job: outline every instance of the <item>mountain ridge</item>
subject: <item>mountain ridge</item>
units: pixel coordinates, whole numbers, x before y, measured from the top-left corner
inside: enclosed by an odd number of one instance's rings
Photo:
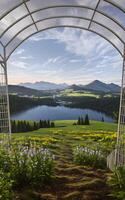
[[[31,83],[30,82],[24,83],[20,83],[19,86],[22,86],[27,87],[32,89],[43,90],[51,90],[60,89],[64,89],[68,87],[69,85],[65,83],[58,83],[60,84],[50,82],[40,81],[39,82]]]
[[[87,89],[96,90],[96,91],[111,92],[120,92],[120,86],[113,83],[111,83],[107,84],[98,80],[95,80],[93,81],[84,87]]]
[[[33,89],[39,91],[45,91],[62,90],[66,89],[81,90],[85,90],[103,92],[107,93],[108,92],[115,93],[119,93],[120,91],[120,86],[114,83],[110,83],[108,84],[103,82],[99,80],[95,80],[89,83],[90,84],[84,85],[80,84],[80,85],[75,84],[69,85],[65,83],[56,83],[41,81],[33,83],[28,82],[26,83],[21,83],[17,86],[21,86],[26,88]]]

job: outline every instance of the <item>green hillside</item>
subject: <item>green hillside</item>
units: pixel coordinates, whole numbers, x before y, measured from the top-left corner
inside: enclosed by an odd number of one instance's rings
[[[19,156],[17,158],[16,156],[15,167],[18,160],[19,159],[20,170],[18,175],[18,168],[12,167],[17,171],[14,174],[14,179],[16,184],[14,188],[12,186],[13,194],[13,199],[26,200],[39,200],[37,199],[44,200],[76,200],[81,199],[102,200],[117,200],[111,197],[112,189],[107,183],[107,179],[111,174],[106,166],[106,158],[108,154],[112,151],[115,146],[116,140],[116,136],[117,124],[108,123],[92,121],[91,120],[90,125],[73,125],[75,121],[69,120],[67,121],[55,121],[56,128],[43,128],[32,132],[24,133],[13,134],[11,143],[14,149],[16,146],[16,151],[13,155],[13,160],[15,153]],[[46,153],[50,150],[52,157],[53,161],[48,157],[45,164],[46,169],[44,172],[44,179],[39,177],[41,177],[41,165],[35,165],[37,170],[33,172],[34,176],[30,175],[29,160],[27,163],[28,156],[24,154],[26,156],[20,157],[18,151],[23,151],[24,146],[28,147],[27,153],[31,151],[32,148],[38,150],[39,148],[48,149]],[[37,162],[41,162],[40,153],[36,158],[37,154],[32,161],[33,163],[37,158]],[[29,173],[31,178],[30,180],[26,179],[24,183],[24,178],[23,179],[23,185],[21,185],[22,176],[29,177]],[[99,152],[99,154],[91,154],[91,152]],[[18,150],[18,145],[20,149],[20,144],[22,149]],[[87,148],[87,152],[83,150]],[[6,156],[6,158],[6,164],[8,161]],[[45,180],[47,180],[43,182],[39,181]],[[0,156],[1,159],[1,153]]]

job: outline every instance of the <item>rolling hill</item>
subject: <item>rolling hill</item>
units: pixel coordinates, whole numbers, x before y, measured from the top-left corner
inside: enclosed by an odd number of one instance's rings
[[[41,91],[29,88],[23,86],[13,85],[9,85],[8,88],[9,94],[12,94],[22,96],[39,96],[37,97],[44,96],[49,96],[50,94],[50,92],[46,91],[42,91],[41,89]]]

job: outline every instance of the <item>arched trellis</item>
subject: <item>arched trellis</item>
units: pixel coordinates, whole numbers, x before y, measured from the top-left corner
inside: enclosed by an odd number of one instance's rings
[[[117,148],[115,152],[115,159],[113,159],[117,165],[121,165],[125,164],[124,140],[125,128],[125,73],[125,24],[124,20],[125,16],[125,4],[124,0],[93,0],[95,1],[89,0],[37,0],[1,0],[0,3],[0,67],[1,70],[0,75],[0,131],[6,133],[11,133],[11,129],[9,107],[8,87],[7,74],[7,61],[16,48],[23,42],[31,36],[41,31],[57,27],[69,27],[78,28],[90,31],[97,34],[105,39],[113,45],[117,50],[123,58],[122,84],[121,91],[121,96],[120,105],[118,130],[117,143]]]

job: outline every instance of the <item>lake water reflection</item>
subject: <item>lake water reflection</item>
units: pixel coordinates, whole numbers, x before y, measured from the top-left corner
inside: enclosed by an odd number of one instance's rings
[[[88,114],[90,119],[92,120],[96,120],[101,121],[103,116],[104,120],[104,121],[109,122],[113,122],[113,121],[112,117],[108,116],[104,113],[103,113],[89,109],[70,108],[69,107],[61,106],[51,107],[53,106],[47,106],[43,105],[45,106],[38,106],[25,111],[20,112],[12,115],[11,118],[11,119],[22,120],[48,120],[46,119],[53,120],[73,120],[78,119],[79,116],[83,116],[83,117],[87,114]]]

